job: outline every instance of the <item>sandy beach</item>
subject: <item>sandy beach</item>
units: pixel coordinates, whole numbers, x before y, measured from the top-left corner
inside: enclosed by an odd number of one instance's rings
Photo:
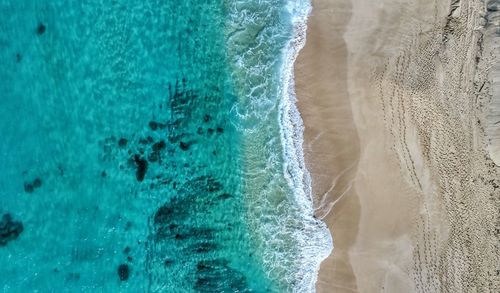
[[[499,246],[500,168],[495,161],[497,147],[487,133],[493,133],[491,113],[496,103],[491,71],[495,48],[484,33],[488,26],[484,21],[487,10],[481,1],[312,0],[313,10],[308,22],[307,41],[296,62],[295,71],[298,106],[305,124],[304,149],[307,166],[312,176],[316,215],[327,223],[334,240],[334,252],[322,263],[317,284],[317,292],[496,292],[500,289]]]

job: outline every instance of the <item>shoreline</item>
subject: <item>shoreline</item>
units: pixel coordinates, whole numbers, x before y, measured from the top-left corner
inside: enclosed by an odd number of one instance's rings
[[[316,216],[327,224],[333,240],[333,252],[320,266],[316,288],[318,292],[344,292],[356,292],[356,279],[352,270],[348,253],[349,248],[355,240],[358,230],[360,209],[359,200],[350,183],[353,180],[359,158],[359,145],[347,89],[347,57],[346,46],[342,36],[350,16],[347,0],[344,9],[340,9],[343,3],[336,3],[325,1],[312,1],[312,11],[307,22],[307,43],[301,51],[295,63],[297,106],[305,125],[303,150],[307,168],[312,178],[312,192]],[[338,205],[332,209],[332,203],[339,201]],[[336,194],[343,194],[344,200]],[[339,11],[332,15],[333,11]],[[329,93],[334,93],[332,97]]]
[[[330,233],[324,223],[315,218],[313,204],[311,178],[308,170],[305,165],[304,154],[302,146],[304,141],[303,136],[304,127],[301,115],[297,107],[297,96],[295,90],[295,63],[306,42],[307,23],[312,8],[309,0],[301,0],[297,6],[289,7],[291,15],[294,34],[285,49],[281,72],[283,75],[281,83],[281,98],[279,120],[284,160],[283,173],[290,187],[294,192],[294,198],[297,202],[297,206],[300,210],[307,228],[296,236],[301,249],[301,257],[305,262],[302,266],[302,276],[299,276],[299,285],[295,287],[294,292],[315,292],[315,288],[320,265],[331,252],[333,247]]]

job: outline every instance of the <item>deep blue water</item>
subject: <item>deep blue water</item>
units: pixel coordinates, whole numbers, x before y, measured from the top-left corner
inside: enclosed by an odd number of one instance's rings
[[[52,1],[0,0],[0,215],[0,292],[292,292],[309,280],[315,270],[304,258],[304,235],[317,233],[323,226],[304,211],[285,175],[286,166],[280,125],[281,73],[285,49],[293,35],[292,12],[288,1],[178,0]]]

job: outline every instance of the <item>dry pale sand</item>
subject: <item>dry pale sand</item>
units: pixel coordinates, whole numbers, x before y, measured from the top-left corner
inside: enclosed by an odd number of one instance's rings
[[[499,23],[491,22],[483,1],[399,0],[313,0],[313,11],[308,23],[307,41],[296,62],[296,83],[299,109],[305,123],[304,150],[307,164],[312,176],[317,215],[326,221],[334,237],[334,252],[322,264],[318,279],[317,292],[500,292],[500,169],[495,159],[498,149],[495,124],[498,110],[498,74],[491,71],[498,67],[496,34],[486,32]]]

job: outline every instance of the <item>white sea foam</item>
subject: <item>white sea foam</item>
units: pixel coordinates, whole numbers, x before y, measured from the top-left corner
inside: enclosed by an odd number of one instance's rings
[[[309,0],[288,0],[286,7],[277,7],[275,1],[260,1],[237,0],[229,1],[226,27],[227,31],[228,53],[231,66],[231,75],[238,100],[230,112],[239,119],[234,124],[244,135],[243,159],[245,196],[247,201],[247,223],[253,236],[253,244],[261,254],[261,259],[266,275],[284,291],[305,293],[314,292],[319,266],[332,250],[332,241],[331,236],[325,224],[315,218],[312,200],[310,176],[305,166],[302,147],[303,139],[303,127],[302,120],[295,104],[294,78],[293,69],[296,58],[305,41],[306,23],[311,8]],[[289,20],[293,26],[293,35],[287,24],[280,20]]]
[[[304,128],[302,119],[296,105],[296,101],[294,77],[294,64],[299,52],[305,44],[306,39],[307,19],[312,8],[308,0],[289,0],[288,8],[292,16],[294,35],[285,48],[282,55],[284,59],[282,63],[280,116],[281,136],[284,152],[284,175],[293,191],[295,199],[303,215],[306,229],[300,231],[295,235],[300,247],[301,275],[294,289],[295,292],[315,292],[315,286],[320,264],[330,253],[333,248],[332,238],[325,224],[314,218],[314,211],[312,198],[311,177],[305,165],[302,145]]]

